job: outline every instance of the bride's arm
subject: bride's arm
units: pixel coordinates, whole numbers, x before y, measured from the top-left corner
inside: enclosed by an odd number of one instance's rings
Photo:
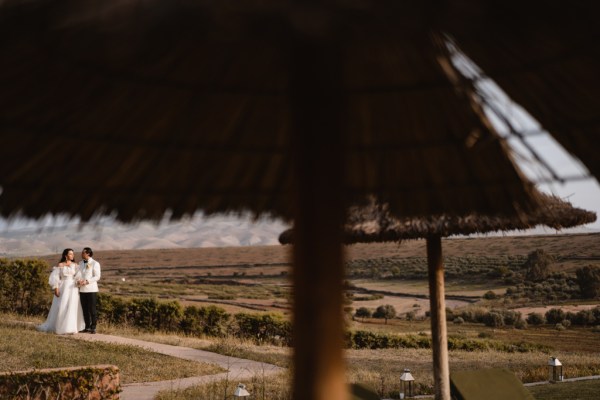
[[[54,293],[58,298],[59,294],[60,274],[60,267],[56,266],[58,267],[53,267],[53,269],[49,277],[49,284],[52,288],[54,292]]]

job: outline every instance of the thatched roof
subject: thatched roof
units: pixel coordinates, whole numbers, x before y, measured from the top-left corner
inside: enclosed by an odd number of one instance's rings
[[[443,237],[500,231],[525,230],[542,225],[558,230],[594,222],[596,218],[596,213],[573,207],[570,203],[553,196],[543,194],[543,207],[531,214],[523,215],[519,218],[483,215],[474,213],[464,216],[459,216],[446,214],[433,216],[414,218],[396,218],[391,215],[387,206],[372,202],[366,206],[354,206],[349,209],[347,221],[344,227],[344,242],[351,243],[380,242],[424,238],[432,236],[439,236]],[[292,244],[294,240],[293,229],[288,229],[280,234],[279,241],[283,244]]]
[[[120,220],[160,218],[167,209],[176,217],[201,209],[207,212],[246,210],[291,218],[290,193],[297,183],[292,164],[290,131],[295,118],[302,118],[294,107],[294,82],[299,74],[327,72],[340,79],[329,88],[338,96],[343,131],[337,148],[343,163],[342,195],[348,205],[372,193],[399,215],[482,212],[513,215],[534,210],[540,203],[530,184],[524,180],[474,98],[472,86],[458,75],[444,46],[440,29],[458,26],[445,19],[452,11],[435,3],[386,1],[360,4],[345,0],[323,8],[301,9],[282,1],[232,2],[103,1],[9,0],[0,5],[0,187],[0,214],[7,217],[17,212],[33,217],[62,212],[88,219],[98,212],[115,213]],[[302,35],[315,35],[325,48],[323,58],[299,58]],[[315,20],[329,26],[322,29]],[[86,182],[86,191],[77,190]]]
[[[3,0],[0,9],[0,215],[11,216],[20,211],[31,218],[62,211],[88,220],[97,212],[114,213],[120,220],[160,219],[168,209],[175,218],[201,210],[206,212],[247,210],[294,218],[298,231],[294,255],[294,399],[343,399],[346,388],[341,343],[343,322],[341,318],[343,267],[338,238],[343,209],[373,195],[395,215],[414,216],[449,214],[528,215],[542,203],[532,184],[525,181],[485,116],[471,82],[459,75],[445,42],[452,40],[493,77],[503,78],[510,95],[536,110],[535,117],[557,137],[569,137],[571,149],[598,175],[590,155],[598,154],[598,61],[596,40],[580,39],[582,28],[597,39],[598,24],[589,23],[599,12],[599,3],[589,1],[567,6],[583,14],[575,19],[569,10],[536,0],[534,7],[512,0],[481,5],[479,1],[416,1],[187,0]],[[496,26],[494,10],[516,17],[522,24],[512,33],[513,23]],[[433,349],[447,348],[442,339]]]
[[[484,75],[494,80],[514,101],[525,109],[569,151],[579,157],[596,178],[600,178],[600,125],[599,121],[600,105],[600,28],[596,18],[600,13],[600,3],[593,1],[579,1],[567,3],[560,1],[510,1],[452,1],[445,19],[447,30],[461,49],[483,70]]]

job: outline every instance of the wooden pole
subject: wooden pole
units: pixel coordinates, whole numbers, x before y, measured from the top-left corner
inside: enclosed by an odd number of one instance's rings
[[[313,37],[314,31],[297,32],[292,53],[291,102],[291,117],[293,166],[295,175],[295,198],[293,269],[293,382],[293,400],[346,400],[348,396],[343,355],[343,290],[344,268],[342,242],[342,227],[344,212],[342,190],[343,186],[342,105],[339,81],[341,76],[338,50],[321,37]]]
[[[440,236],[432,236],[427,238],[427,249],[430,305],[432,338],[433,364],[435,395],[435,400],[450,400],[450,390],[449,369],[445,304],[444,271],[441,240]]]

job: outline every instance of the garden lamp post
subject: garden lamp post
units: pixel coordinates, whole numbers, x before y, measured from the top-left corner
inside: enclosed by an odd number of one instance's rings
[[[401,383],[400,396],[401,399],[405,398],[414,397],[414,378],[411,373],[409,369],[404,369],[404,371],[400,378]]]
[[[246,385],[239,383],[234,393],[233,397],[236,399],[245,399],[249,397],[251,395],[250,394],[246,389]]]
[[[562,363],[555,357],[550,357],[550,359],[548,363],[549,369],[549,381],[551,382],[555,382],[562,381],[563,379],[563,370]]]

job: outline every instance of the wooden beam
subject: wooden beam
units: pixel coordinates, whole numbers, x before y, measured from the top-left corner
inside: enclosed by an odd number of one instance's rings
[[[445,304],[444,271],[441,240],[440,236],[427,237],[427,251],[430,303],[433,361],[433,365],[435,396],[435,400],[450,400],[450,390],[449,369]]]
[[[295,177],[294,209],[293,296],[293,400],[344,400],[348,399],[343,352],[343,290],[344,268],[342,242],[342,226],[345,208],[342,199],[343,177],[342,112],[343,108],[339,80],[342,75],[339,66],[338,46],[332,45],[318,36],[314,37],[311,30],[306,36],[300,31],[295,38],[292,55],[291,100],[291,116],[293,168]]]

